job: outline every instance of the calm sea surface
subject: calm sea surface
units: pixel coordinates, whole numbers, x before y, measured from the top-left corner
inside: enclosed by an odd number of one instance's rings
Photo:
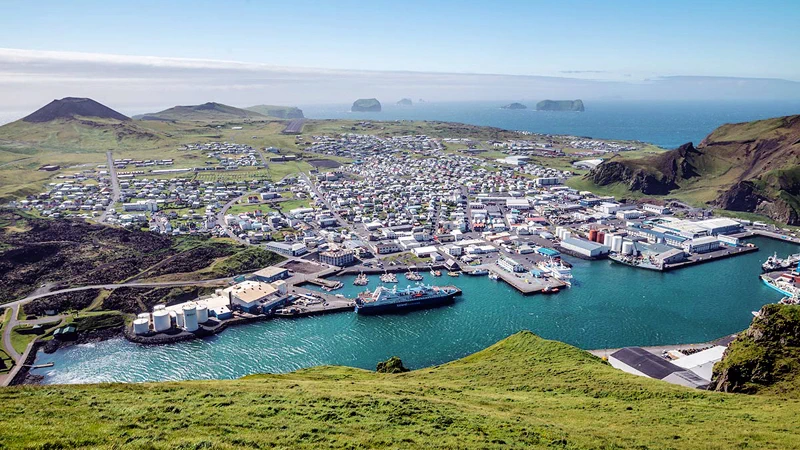
[[[674,148],[691,141],[697,144],[714,129],[725,123],[734,123],[787,115],[800,114],[800,101],[726,101],[722,102],[654,101],[585,101],[586,111],[582,113],[564,112],[535,112],[535,101],[521,101],[530,108],[526,110],[504,110],[499,107],[512,101],[448,103],[416,103],[411,107],[401,107],[384,101],[382,113],[349,113],[350,105],[301,106],[306,117],[319,119],[400,120],[440,120],[551,134],[561,134],[613,139],[640,140],[666,148]]]
[[[775,251],[782,255],[800,251],[799,246],[762,238],[754,238],[761,251],[667,273],[639,270],[605,261],[571,260],[577,285],[556,295],[522,296],[506,284],[483,277],[435,278],[425,273],[426,282],[437,284],[457,283],[465,293],[451,306],[399,315],[367,317],[349,313],[294,319],[281,319],[229,328],[216,337],[171,345],[147,347],[116,339],[94,344],[74,346],[51,355],[39,353],[36,363],[55,362],[55,367],[33,371],[45,377],[44,383],[70,383],[231,378],[262,372],[284,372],[325,363],[373,369],[377,362],[397,354],[409,368],[417,368],[447,362],[484,348],[520,330],[530,330],[546,338],[559,340],[587,349],[642,345],[704,342],[742,330],[752,321],[751,311],[782,297],[759,282],[760,263]],[[353,277],[344,277],[345,288],[336,292],[351,296],[364,289],[352,285]],[[375,276],[368,287],[374,289],[379,281]],[[409,283],[401,276],[400,288]]]

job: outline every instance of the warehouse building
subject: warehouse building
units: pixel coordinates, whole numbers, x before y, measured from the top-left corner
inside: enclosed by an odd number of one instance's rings
[[[708,235],[729,234],[741,232],[743,228],[741,224],[734,220],[726,218],[716,218],[696,222],[696,225],[708,230]]]
[[[520,273],[526,271],[523,265],[515,260],[506,256],[502,256],[497,260],[497,265],[501,268],[507,271],[512,272]]]
[[[609,253],[610,249],[604,245],[586,240],[571,237],[565,238],[567,239],[562,240],[560,245],[563,249],[576,254],[576,255],[591,258],[598,257]]]
[[[299,256],[307,253],[307,249],[304,244],[296,243],[292,244],[280,242],[270,242],[266,244],[267,249],[274,252],[290,256]]]
[[[269,266],[258,271],[253,274],[256,280],[261,282],[270,283],[280,280],[285,279],[290,277],[289,270],[283,267],[273,266]]]
[[[690,253],[707,253],[719,249],[720,243],[718,239],[714,236],[706,236],[697,238],[684,242],[683,245],[684,250]]]

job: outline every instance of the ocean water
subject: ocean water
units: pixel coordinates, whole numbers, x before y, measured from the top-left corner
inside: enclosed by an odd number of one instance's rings
[[[235,378],[254,373],[279,373],[322,364],[334,364],[373,369],[377,363],[396,354],[409,368],[419,368],[451,361],[484,348],[516,332],[528,329],[546,338],[562,341],[587,349],[703,342],[746,329],[752,318],[751,311],[781,299],[779,294],[759,282],[760,264],[774,252],[783,255],[800,251],[800,246],[763,238],[754,238],[761,251],[671,272],[661,273],[631,268],[606,261],[572,260],[576,286],[554,295],[523,296],[503,282],[481,277],[435,278],[424,272],[426,282],[434,284],[457,284],[465,292],[454,305],[400,315],[360,316],[349,312],[294,319],[280,319],[229,328],[219,335],[207,339],[162,346],[141,346],[120,338],[94,344],[73,346],[50,355],[39,352],[35,363],[55,362],[55,367],[32,371],[45,377],[44,383],[129,382],[165,380]],[[337,292],[351,297],[364,289],[351,285],[354,277],[343,277],[345,287]],[[368,288],[374,289],[380,280],[373,276]],[[400,288],[409,283],[400,275]]]
[[[696,101],[585,101],[586,112],[535,112],[535,101],[522,101],[530,108],[526,110],[506,110],[499,108],[512,101],[437,103],[416,103],[411,107],[403,107],[390,103],[383,103],[383,111],[376,113],[361,112],[355,113],[349,111],[351,105],[302,105],[305,117],[317,119],[402,120],[433,120],[457,122],[550,134],[560,134],[612,139],[637,140],[651,143],[666,148],[674,148],[688,142],[698,143],[721,124],[742,122],[800,113],[800,101]]]

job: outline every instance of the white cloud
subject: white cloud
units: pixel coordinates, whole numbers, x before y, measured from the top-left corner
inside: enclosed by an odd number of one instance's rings
[[[800,83],[782,80],[700,77],[664,77],[638,81],[585,79],[583,72],[603,77],[609,74],[590,71],[565,71],[570,77],[520,76],[489,74],[434,73],[418,72],[345,70],[287,67],[244,62],[69,52],[43,51],[0,48],[0,96],[4,110],[33,110],[55,98],[70,96],[89,96],[125,113],[142,112],[141,108],[157,105],[161,107],[216,101],[242,106],[260,103],[299,104],[348,103],[359,97],[374,97],[390,102],[408,96],[436,101],[563,98],[677,99],[756,98],[800,98]]]

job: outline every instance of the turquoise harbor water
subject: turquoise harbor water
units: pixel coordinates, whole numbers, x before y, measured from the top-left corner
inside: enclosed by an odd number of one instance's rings
[[[408,367],[415,368],[443,363],[470,354],[521,330],[530,330],[544,337],[563,341],[586,349],[708,341],[746,328],[752,319],[751,312],[766,303],[779,301],[781,296],[759,282],[760,263],[774,252],[783,255],[800,250],[799,246],[758,237],[754,241],[761,251],[667,273],[644,271],[603,261],[592,262],[574,259],[575,286],[556,295],[522,296],[507,284],[483,277],[435,278],[424,272],[426,283],[459,285],[465,293],[451,306],[405,314],[367,317],[348,312],[297,319],[279,319],[231,328],[212,338],[164,346],[146,347],[119,338],[95,344],[73,346],[50,355],[39,353],[36,363],[55,362],[55,367],[33,371],[45,377],[44,383],[71,383],[226,378],[234,378],[257,372],[285,372],[321,364],[334,364],[373,369],[377,362],[397,354]],[[345,287],[337,292],[351,297],[364,289],[352,285],[353,277],[343,277]],[[368,287],[374,290],[379,280],[374,276]],[[399,286],[409,284],[401,274]]]

